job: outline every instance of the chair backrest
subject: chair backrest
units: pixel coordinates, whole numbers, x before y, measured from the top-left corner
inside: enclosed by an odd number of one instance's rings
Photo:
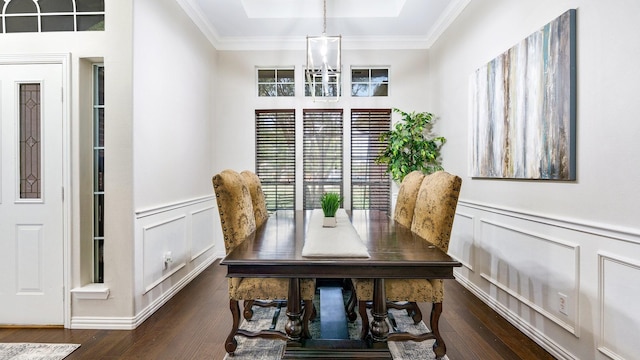
[[[267,220],[268,216],[268,210],[267,210],[265,197],[261,186],[261,182],[258,176],[254,173],[250,171],[246,170],[241,172],[241,173],[248,187],[251,196],[253,209],[256,224],[256,228],[260,226]]]
[[[394,220],[406,227],[410,229],[414,216],[414,210],[416,203],[417,195],[425,175],[420,171],[416,171],[409,172],[404,178],[399,189],[393,216]]]
[[[251,196],[243,177],[238,173],[232,170],[225,170],[211,178],[216,196],[225,245],[225,249],[227,254],[234,248],[247,238],[256,228]]]
[[[417,198],[411,230],[415,233],[447,252],[454,218],[460,190],[462,181],[460,177],[448,173],[444,171],[439,171],[424,177]]]

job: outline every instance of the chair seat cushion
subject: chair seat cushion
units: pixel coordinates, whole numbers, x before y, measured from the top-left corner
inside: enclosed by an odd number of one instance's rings
[[[230,299],[237,300],[269,300],[288,299],[289,278],[233,278],[229,280],[229,289]],[[300,291],[302,300],[313,300],[315,292],[315,279],[300,279]]]
[[[391,301],[428,302],[437,303],[442,302],[444,295],[443,280],[437,279],[430,280],[424,279],[385,279],[385,284],[386,300]],[[356,292],[357,299],[360,301],[369,301],[373,300],[373,279],[352,279],[353,284]]]

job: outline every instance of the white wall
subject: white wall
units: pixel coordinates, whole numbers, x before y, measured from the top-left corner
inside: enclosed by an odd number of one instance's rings
[[[133,193],[135,210],[134,259],[134,315],[132,327],[140,323],[214,260],[214,219],[218,217],[212,190],[213,160],[212,147],[213,75],[216,51],[174,0],[138,0],[134,2],[133,31]],[[164,257],[171,253],[171,260],[165,264]]]
[[[635,339],[640,329],[640,309],[634,305],[640,297],[640,229],[639,225],[640,169],[637,165],[640,125],[635,116],[640,109],[637,96],[640,90],[640,73],[636,65],[640,60],[640,43],[636,40],[640,29],[640,2],[618,0],[608,2],[534,0],[521,1],[489,0],[471,2],[460,16],[429,51],[429,108],[442,117],[438,131],[449,136],[443,154],[445,168],[464,177],[450,251],[466,265],[457,272],[457,279],[559,358],[592,359],[633,359],[640,353],[640,345]],[[571,182],[494,180],[469,178],[469,77],[478,68],[570,8],[577,8],[577,181]],[[560,293],[567,295],[566,315],[560,312]]]

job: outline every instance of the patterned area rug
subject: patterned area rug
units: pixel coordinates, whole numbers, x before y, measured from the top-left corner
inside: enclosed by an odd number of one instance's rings
[[[281,340],[251,339],[236,335],[238,345],[234,356],[225,355],[225,360],[280,360],[283,355],[286,343]],[[389,348],[394,360],[436,359],[432,349],[434,339],[421,342],[406,341],[398,342],[389,342]],[[240,327],[249,330],[266,329],[270,327],[275,308],[262,308],[255,306],[252,320],[248,322],[243,320]],[[414,333],[423,333],[428,330],[427,326],[422,322],[416,326],[404,310],[389,309],[396,322],[398,330]],[[348,323],[349,338],[358,339],[362,319],[358,316],[357,320],[352,323]],[[283,308],[278,319],[276,330],[284,331],[286,320],[286,308]],[[310,324],[311,338],[319,338],[320,332],[318,319]],[[429,314],[422,314],[428,318]],[[316,304],[318,312],[320,307]],[[444,359],[449,360],[445,355]]]
[[[60,360],[65,358],[80,346],[79,344],[55,344],[33,343],[0,343],[0,360]]]

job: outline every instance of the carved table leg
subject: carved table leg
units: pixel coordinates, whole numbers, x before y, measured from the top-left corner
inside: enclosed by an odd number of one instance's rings
[[[442,303],[433,303],[432,311],[430,317],[430,324],[433,335],[434,334],[436,341],[434,342],[433,349],[437,359],[441,359],[446,353],[446,346],[440,334],[439,329],[439,319],[442,312]]]
[[[374,341],[386,341],[389,333],[389,327],[387,321],[387,314],[386,297],[384,279],[380,278],[376,278],[374,281],[372,315],[373,319],[371,322],[370,332]]]
[[[288,319],[285,326],[285,330],[290,340],[299,341],[303,332],[302,323],[301,318],[302,314],[300,297],[299,280],[298,278],[291,278],[289,284],[287,307],[287,312],[286,312]]]

